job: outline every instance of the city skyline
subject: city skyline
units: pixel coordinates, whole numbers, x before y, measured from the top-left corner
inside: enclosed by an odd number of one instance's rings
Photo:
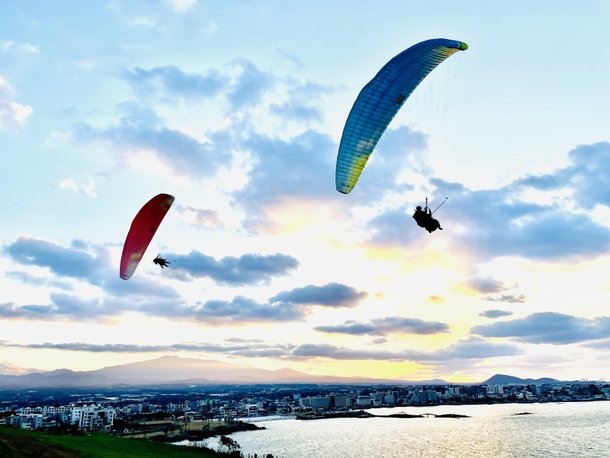
[[[610,6],[603,1],[543,3],[516,1],[509,8],[469,1],[458,4],[438,0],[420,6],[396,1],[365,2],[354,8],[348,2],[238,1],[228,4],[191,0],[23,3],[10,0],[0,5],[0,156],[5,173],[0,187],[6,197],[0,229],[0,375],[26,369],[83,371],[170,355],[215,360],[271,370],[287,368],[318,375],[471,382],[499,372],[525,377],[609,379],[610,325],[610,142],[606,120],[610,118],[610,52],[600,45],[610,22]],[[389,59],[415,43],[432,38],[460,39],[469,46],[440,65],[415,90],[380,141],[354,191],[344,196],[334,189],[334,168],[343,125],[359,91]],[[146,201],[162,192],[176,198],[131,280],[118,278],[121,248],[133,217]],[[410,214],[428,198],[433,209],[448,198],[436,214],[445,230],[429,234],[416,225]],[[163,270],[151,262],[158,253],[172,262]]]

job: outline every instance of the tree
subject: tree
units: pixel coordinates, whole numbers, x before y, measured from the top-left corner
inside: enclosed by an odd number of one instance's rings
[[[226,450],[226,452],[231,454],[235,454],[239,457],[239,452],[240,446],[236,441],[231,438],[227,436],[221,435],[220,438],[220,444],[223,451]]]

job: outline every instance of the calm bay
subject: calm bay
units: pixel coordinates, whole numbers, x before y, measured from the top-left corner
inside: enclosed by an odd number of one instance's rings
[[[425,413],[469,415],[469,418],[341,418],[298,421],[293,418],[258,419],[249,421],[265,428],[265,430],[238,432],[229,436],[240,444],[242,453],[261,456],[270,453],[276,458],[349,457],[460,457],[610,457],[610,402],[605,401],[584,402],[442,406],[381,408],[369,410],[373,414],[382,415],[401,413],[420,415]],[[213,448],[218,439],[205,441]]]

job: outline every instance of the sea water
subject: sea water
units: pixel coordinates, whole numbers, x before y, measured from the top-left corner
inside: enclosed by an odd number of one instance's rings
[[[467,414],[469,418],[345,418],[310,420],[280,419],[269,421],[260,418],[252,422],[266,430],[238,432],[228,436],[239,443],[242,453],[261,456],[271,453],[276,458],[349,457],[385,458],[400,457],[493,457],[577,457],[610,458],[610,401],[544,403],[382,408],[369,410],[373,414],[384,415],[403,412],[409,414]],[[212,448],[218,445],[218,439],[205,441]]]

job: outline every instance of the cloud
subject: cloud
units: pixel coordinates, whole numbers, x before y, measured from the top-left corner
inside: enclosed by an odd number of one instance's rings
[[[606,338],[608,339],[599,340],[594,342],[590,342],[583,345],[584,347],[603,350],[610,350],[610,338]]]
[[[471,278],[467,283],[470,288],[478,292],[487,294],[490,293],[496,293],[501,291],[505,289],[503,283],[498,280],[488,277],[484,278],[480,277]]]
[[[189,305],[176,289],[164,283],[153,282],[144,274],[132,277],[129,281],[121,280],[106,248],[88,244],[77,239],[68,247],[44,240],[23,236],[4,248],[4,252],[13,260],[22,264],[48,268],[53,273],[62,277],[84,281],[104,289],[100,297],[86,299],[72,292],[70,284],[63,285],[45,278],[18,272],[9,273],[10,277],[29,284],[58,286],[65,291],[50,293],[48,303],[38,304],[18,304],[11,302],[0,304],[0,316],[8,318],[92,320],[101,317],[117,316],[127,311],[138,312],[151,316],[180,320],[186,319],[204,324],[239,324],[253,322],[281,322],[301,319],[312,311],[312,307],[352,307],[367,294],[346,285],[335,283],[319,286],[312,285],[281,292],[265,302],[259,302],[243,296],[237,296],[230,300],[209,300]],[[281,254],[269,255],[247,254],[240,257],[228,257],[218,260],[194,251],[189,255],[176,258],[171,270],[179,278],[208,277],[220,283],[231,286],[264,283],[269,282],[272,277],[286,274],[298,266],[297,259]]]
[[[311,306],[282,302],[259,302],[243,296],[237,296],[230,300],[210,300],[189,305],[180,296],[170,297],[176,292],[169,288],[168,298],[156,295],[151,291],[142,291],[138,294],[133,292],[127,296],[109,295],[101,299],[90,299],[86,300],[74,295],[51,293],[49,304],[37,304],[19,305],[11,302],[0,304],[0,318],[21,318],[39,320],[72,319],[82,321],[94,320],[105,317],[117,316],[126,312],[138,312],[148,317],[159,317],[174,320],[186,320],[205,325],[240,325],[250,323],[273,323],[300,320],[311,312]]]
[[[194,178],[205,178],[213,176],[222,168],[238,167],[244,160],[248,168],[248,181],[237,190],[227,190],[233,203],[246,212],[246,227],[255,230],[267,220],[266,211],[269,206],[300,200],[320,201],[336,198],[333,181],[336,144],[329,135],[312,129],[308,122],[319,122],[323,116],[319,106],[324,95],[337,89],[312,82],[302,82],[292,78],[278,78],[247,60],[242,59],[234,61],[222,68],[199,73],[187,72],[175,66],[136,67],[124,72],[122,76],[139,100],[120,105],[120,119],[109,125],[97,127],[83,122],[73,127],[73,137],[78,143],[100,142],[111,147],[118,160],[127,162],[134,156],[148,154],[173,173]],[[205,130],[205,140],[200,140],[168,126],[150,107],[151,99],[172,103],[194,101],[200,106],[212,97],[216,106],[224,111],[222,128]],[[264,133],[260,127],[260,109],[271,115],[263,124],[282,124],[296,120],[290,139]],[[371,169],[373,174],[378,167],[373,165]]]
[[[133,312],[138,311],[149,316],[172,316],[171,311],[179,308],[184,301],[171,287],[156,286],[146,282],[142,282],[137,287],[137,282],[127,282],[119,280],[124,284],[124,288],[116,288],[111,285],[112,280],[106,289],[107,293],[103,297],[86,299],[77,294],[64,292],[50,292],[48,304],[22,304],[8,303],[0,304],[0,316],[6,318],[19,318],[48,321],[62,319],[67,320],[92,321],[119,315],[125,312]],[[100,280],[99,283],[107,286],[106,281]]]
[[[489,318],[498,318],[500,317],[509,316],[513,314],[513,312],[503,310],[491,309],[479,313],[479,316]]]
[[[326,307],[351,307],[356,305],[356,301],[365,296],[365,293],[358,292],[353,288],[338,284],[330,284],[322,286],[309,286],[279,293],[265,302],[261,303],[242,296],[237,296],[230,301],[220,300],[211,300],[191,306],[185,304],[170,308],[162,304],[160,308],[146,307],[144,311],[148,314],[166,316],[170,318],[195,320],[202,323],[219,324],[240,324],[256,322],[282,322],[298,320],[303,318],[311,312],[313,307],[319,306]]]
[[[93,198],[97,197],[96,186],[94,181],[90,178],[87,183],[82,184],[78,184],[73,178],[68,177],[60,181],[59,187],[63,189],[68,189],[72,191],[77,194],[82,194],[88,197]]]
[[[595,144],[581,145],[569,152],[570,165],[553,173],[538,176],[530,175],[516,181],[514,185],[519,185],[545,191],[562,189],[567,187],[573,190],[573,195],[577,205],[590,210],[599,203],[610,207],[610,193],[609,189],[610,179],[610,142],[600,142]]]
[[[0,340],[0,347],[6,347],[47,350],[49,349],[93,353],[139,353],[162,352],[176,352],[180,351],[195,352],[218,353],[234,356],[255,357],[273,357],[285,355],[295,347],[289,344],[279,344],[251,343],[238,345],[230,343],[221,344],[203,343],[180,343],[165,345],[148,345],[119,343],[95,344],[76,342],[58,343],[46,342],[42,343],[20,344]]]
[[[49,284],[49,279],[45,277],[32,275],[26,272],[20,271],[8,271],[4,273],[6,277],[9,278],[15,279],[23,283],[33,286],[43,286]]]
[[[282,303],[274,302],[260,303],[248,298],[241,296],[237,296],[230,301],[218,300],[211,300],[194,307],[183,307],[179,309],[175,308],[169,312],[173,316],[177,313],[201,322],[205,322],[213,324],[234,324],[258,322],[280,322],[297,320],[305,316],[307,309],[290,303]]]
[[[476,326],[472,328],[472,333],[487,337],[508,337],[523,342],[539,344],[568,344],[606,338],[610,335],[610,317],[600,317],[592,319],[581,318],[554,312],[533,313],[525,318],[498,322],[487,325]]]
[[[351,193],[349,197],[338,195],[334,185],[334,172],[338,146],[329,135],[309,128],[287,139],[268,136],[252,130],[241,144],[242,149],[248,152],[252,159],[252,168],[249,174],[249,180],[244,187],[232,194],[233,201],[250,215],[249,227],[255,228],[265,224],[265,209],[277,204],[289,204],[295,201],[323,202],[342,207],[347,210],[357,203],[369,205],[383,195],[382,191],[396,180],[401,170],[411,162],[416,162],[418,170],[423,169],[423,160],[418,157],[425,145],[425,138],[421,134],[402,126],[402,128],[388,131],[378,146],[380,150],[377,159],[369,161],[366,169],[367,179],[359,183],[358,190]],[[311,104],[299,101],[301,107],[308,111]],[[400,185],[399,189],[408,189],[409,185]],[[405,233],[399,232],[398,237],[404,237]],[[395,230],[396,225],[390,225],[391,230]],[[296,117],[305,116],[303,112]]]
[[[196,7],[198,0],[164,0],[165,4],[176,12],[179,13],[184,13],[193,9]]]
[[[34,349],[53,349],[97,353],[137,353],[179,351],[216,353],[244,357],[267,357],[279,359],[306,360],[326,359],[335,360],[415,361],[424,364],[451,364],[495,357],[512,356],[523,352],[513,345],[490,343],[476,337],[455,343],[447,348],[431,352],[426,352],[409,350],[403,351],[368,350],[348,348],[326,344],[306,344],[296,345],[289,343],[279,344],[254,341],[239,342],[226,340],[225,343],[187,342],[164,345],[151,345],[116,343],[100,344],[78,343],[41,343],[21,344],[0,340],[0,347],[10,347]]]
[[[227,257],[217,260],[193,249],[188,255],[179,255],[171,254],[167,255],[172,261],[172,275],[188,279],[208,277],[222,284],[233,285],[240,285],[266,283],[274,276],[285,275],[299,266],[298,260],[290,256],[281,254],[270,255],[248,254],[237,257]]]
[[[257,218],[263,218],[265,208],[273,204],[295,200],[310,200],[319,201],[332,199],[335,193],[333,185],[335,145],[329,136],[310,130],[308,130],[287,140],[277,139],[253,132],[243,145],[253,158],[253,165],[249,175],[249,180],[245,186],[233,194],[233,201]]]
[[[196,226],[208,229],[222,229],[224,225],[218,213],[214,210],[198,208],[191,206],[183,206],[179,204],[174,204],[174,208],[181,214],[185,216],[188,220],[193,222]]]
[[[414,222],[411,211],[400,208],[386,211],[371,219],[365,226],[370,232],[369,242],[382,245],[394,245],[403,246],[418,242],[421,229]]]
[[[125,71],[122,76],[130,85],[137,95],[147,98],[156,95],[166,96],[168,102],[179,98],[185,101],[196,99],[201,100],[219,95],[223,89],[227,88],[229,83],[226,76],[216,69],[204,74],[189,74],[174,66],[163,66],[146,69],[138,67]]]
[[[213,69],[203,73],[188,73],[175,66],[158,66],[147,69],[138,67],[125,71],[121,76],[130,86],[139,100],[125,103],[119,106],[120,118],[114,124],[97,127],[84,122],[73,127],[73,138],[80,143],[99,142],[111,146],[114,153],[119,160],[127,161],[135,155],[144,153],[153,155],[163,166],[177,174],[194,178],[202,178],[214,176],[222,166],[229,168],[237,156],[249,155],[252,161],[269,160],[266,147],[277,140],[256,132],[257,120],[260,115],[246,116],[248,112],[270,104],[264,97],[280,84],[286,94],[293,94],[292,89],[297,88],[299,93],[310,93],[323,91],[314,84],[304,85],[287,79],[281,80],[260,69],[252,62],[242,59],[233,62],[222,69]],[[225,110],[223,118],[225,125],[217,131],[210,129],[205,131],[205,141],[201,141],[181,131],[169,127],[150,107],[151,99],[160,100],[173,105],[178,101],[200,103],[211,98],[217,98],[227,103],[218,105]],[[274,95],[272,104],[289,107],[294,116],[300,116],[297,98],[293,95],[287,95]],[[298,171],[294,155],[290,156],[290,150],[278,140],[283,154],[288,157],[285,162]],[[310,99],[302,104],[309,110],[315,109]],[[279,175],[276,170],[271,183],[278,181]],[[243,196],[247,201],[252,192],[247,192]],[[283,120],[289,112],[284,109],[282,114]],[[319,143],[311,145],[311,149],[319,147]]]
[[[232,111],[259,104],[265,91],[273,87],[275,80],[272,75],[259,69],[254,63],[244,59],[235,62],[241,66],[241,72],[227,95],[227,99],[230,104]]]
[[[398,352],[351,349],[327,344],[303,344],[296,347],[292,353],[292,357],[298,359],[316,359],[320,358],[338,360],[374,360],[397,361],[414,361],[433,364],[442,362],[458,360],[475,360],[496,357],[511,356],[521,353],[521,349],[509,344],[494,344],[479,338],[472,338],[460,341],[446,348],[432,352],[426,352],[410,350]]]
[[[11,258],[20,263],[48,268],[57,275],[88,282],[103,289],[103,293],[99,298],[85,299],[71,292],[51,292],[47,304],[18,304],[11,302],[0,304],[0,316],[7,318],[96,320],[101,317],[117,316],[127,311],[138,312],[151,316],[215,325],[222,324],[235,325],[257,322],[280,322],[300,320],[312,311],[312,307],[350,307],[367,294],[348,286],[336,283],[319,286],[310,285],[282,292],[262,303],[243,296],[237,296],[230,300],[211,300],[190,304],[172,287],[162,283],[152,282],[145,276],[134,276],[129,282],[120,279],[104,248],[92,247],[81,241],[74,241],[69,249],[54,243],[26,237],[21,237],[5,249]],[[185,275],[207,276],[221,283],[231,285],[250,284],[266,282],[275,275],[283,275],[299,264],[293,257],[282,255],[263,256],[259,255],[244,255],[238,258],[224,258],[218,261],[200,254],[196,260],[206,259],[201,263],[197,263],[184,270]],[[16,273],[11,277],[29,284],[39,285],[44,279],[25,274]],[[54,284],[65,290],[72,290],[69,285]],[[176,264],[181,263],[185,259],[177,259]]]
[[[271,111],[278,116],[290,119],[296,119],[304,121],[320,121],[322,117],[320,110],[314,106],[296,102],[292,100],[270,106]]]
[[[233,62],[227,67],[221,70],[213,69],[205,73],[188,73],[175,66],[158,66],[147,69],[137,67],[125,71],[122,75],[123,79],[128,82],[135,94],[144,100],[150,100],[153,96],[173,105],[178,99],[184,102],[203,100],[222,96],[228,105],[226,114],[234,117],[238,111],[254,107],[261,103],[265,94],[272,90],[274,86],[281,82],[272,75],[262,70],[249,60],[240,59]],[[292,108],[297,110],[296,106]]]
[[[214,175],[220,166],[227,165],[231,162],[231,138],[221,133],[209,133],[209,142],[203,143],[192,137],[176,130],[165,127],[159,117],[150,109],[135,103],[128,103],[121,106],[125,113],[118,123],[112,126],[104,128],[95,128],[83,123],[76,125],[73,132],[74,138],[78,141],[84,143],[98,141],[111,146],[118,158],[126,161],[135,154],[146,152],[151,154],[165,166],[176,173],[186,176],[205,177]]]
[[[33,109],[31,106],[18,103],[13,100],[12,95],[12,89],[3,77],[0,75],[0,128],[12,129],[17,128],[23,125],[29,116],[33,113]]]
[[[383,336],[391,333],[428,335],[440,333],[447,333],[451,330],[446,323],[430,321],[426,321],[416,318],[389,317],[381,319],[375,319],[367,323],[360,323],[353,321],[348,321],[341,325],[329,326],[320,326],[315,328],[318,332],[337,333],[357,335],[366,335],[364,334]]]
[[[39,54],[40,52],[38,47],[30,43],[17,43],[11,40],[0,40],[0,51],[9,52],[13,52],[27,54]]]
[[[295,348],[291,355],[298,359],[310,359],[323,358],[337,360],[373,360],[396,361],[404,361],[409,358],[404,355],[396,352],[384,351],[357,350],[325,344],[302,344]]]
[[[491,277],[473,277],[466,282],[466,286],[473,291],[480,293],[487,294],[484,298],[486,301],[516,303],[526,303],[526,296],[522,294],[510,294],[504,293],[515,286],[509,287],[502,282]]]
[[[433,195],[449,196],[450,200],[443,208],[439,218],[447,234],[473,254],[485,259],[501,256],[517,256],[539,260],[592,257],[607,252],[610,247],[610,230],[596,222],[585,210],[594,208],[597,204],[610,205],[610,176],[604,167],[610,167],[610,143],[600,143],[595,145],[581,146],[570,153],[571,166],[550,174],[520,178],[499,189],[471,190],[460,184],[452,183],[433,177],[428,180]],[[404,243],[409,240],[419,243],[422,236],[416,225],[402,209],[390,208],[370,220],[367,227],[372,233],[370,241],[377,244],[389,244]],[[527,193],[532,190],[543,191],[548,194],[544,203]]]
[[[322,121],[323,116],[321,110],[313,102],[318,101],[322,96],[333,92],[335,88],[315,83],[309,82],[302,84],[298,82],[293,82],[289,92],[289,98],[283,102],[270,104],[270,111],[281,118],[305,122]]]
[[[94,284],[99,283],[98,277],[101,269],[108,263],[109,255],[105,250],[98,248],[96,252],[94,247],[90,247],[78,241],[74,241],[72,247],[67,248],[53,242],[26,236],[20,236],[16,241],[5,247],[4,251],[12,259],[20,264],[46,267],[52,272],[58,275],[87,280]]]
[[[475,337],[459,341],[445,349],[434,352],[428,360],[429,361],[457,360],[464,359],[482,359],[495,357],[510,356],[516,355],[522,353],[522,350],[511,344],[500,344],[492,343],[486,340]]]
[[[275,301],[288,302],[293,304],[320,305],[334,307],[353,307],[359,301],[367,296],[367,292],[358,291],[352,287],[337,283],[330,283],[323,286],[310,285],[303,287],[294,289],[290,291],[282,292],[278,294],[270,300]]]
[[[497,302],[520,303],[525,303],[526,299],[525,295],[521,294],[517,295],[505,294],[497,296],[489,296],[485,298],[485,300]]]

